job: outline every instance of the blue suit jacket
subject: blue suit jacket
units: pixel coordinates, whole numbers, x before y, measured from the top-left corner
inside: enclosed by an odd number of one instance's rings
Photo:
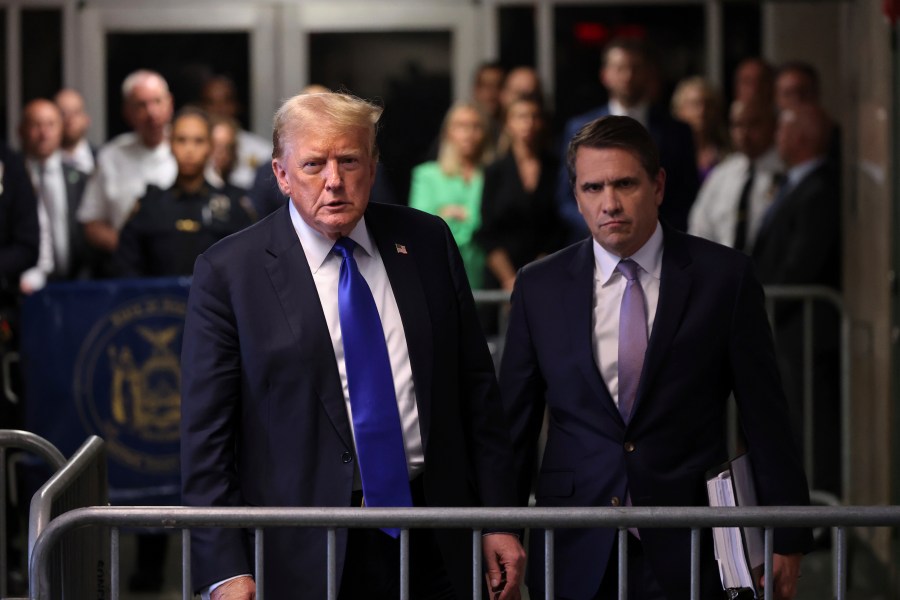
[[[184,503],[198,506],[349,506],[354,474],[354,446],[332,342],[309,266],[285,206],[256,224],[216,244],[197,259],[188,305],[182,354],[182,482]],[[458,250],[443,220],[409,208],[369,203],[365,220],[384,262],[406,334],[425,454],[424,491],[429,506],[507,506],[515,504],[511,451],[491,358],[479,325]],[[325,598],[326,589],[326,529],[283,529],[266,532],[265,565],[266,593],[272,598]],[[229,577],[253,571],[251,533],[233,529],[194,530],[191,556],[195,589]],[[469,594],[471,589],[471,532],[459,530],[436,532],[447,570],[461,598]],[[346,530],[337,531],[337,565],[339,582],[346,543]]]
[[[520,503],[526,502],[532,480],[535,448],[545,406],[549,407],[549,432],[536,487],[538,506],[610,506],[623,502],[628,488],[635,506],[707,506],[705,472],[728,459],[725,439],[726,401],[733,390],[754,465],[760,504],[801,505],[809,503],[806,481],[790,429],[763,302],[763,291],[752,272],[750,260],[736,251],[666,228],[658,306],[631,420],[625,425],[594,363],[592,335],[594,257],[590,238],[524,268],[517,279],[500,377],[502,398],[513,429]],[[564,598],[594,598],[613,548],[615,531],[610,529],[556,531],[556,594]],[[672,599],[689,596],[689,529],[648,529],[640,531],[645,553],[658,580]],[[702,589],[711,594],[722,593],[711,551],[711,537],[706,530],[703,539]],[[532,534],[529,571],[531,596],[542,592],[542,536]],[[808,532],[784,530],[776,533],[776,550],[783,553],[806,550],[811,540]]]
[[[660,208],[660,216],[669,225],[681,231],[686,231],[689,211],[697,195],[699,187],[693,139],[690,127],[661,111],[650,108],[647,128],[659,151],[661,165],[667,173],[664,201]],[[588,235],[588,230],[577,208],[576,201],[569,180],[566,165],[566,157],[569,143],[576,133],[586,124],[609,113],[608,104],[573,118],[567,122],[562,135],[561,166],[558,177],[556,195],[560,215],[572,233],[571,242]]]

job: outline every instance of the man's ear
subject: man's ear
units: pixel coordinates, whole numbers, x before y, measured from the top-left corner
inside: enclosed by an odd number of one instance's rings
[[[657,206],[661,205],[663,201],[665,188],[666,176],[666,172],[664,168],[660,168],[654,182],[655,190],[656,202]]]
[[[286,171],[282,163],[282,159],[273,158],[271,163],[273,172],[274,174],[280,190],[285,196],[290,196],[290,186],[288,180]]]

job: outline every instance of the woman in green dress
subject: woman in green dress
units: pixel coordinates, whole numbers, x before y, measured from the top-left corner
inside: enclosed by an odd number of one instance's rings
[[[458,102],[451,107],[445,117],[442,127],[437,161],[424,162],[413,169],[409,202],[411,207],[440,216],[447,222],[461,253],[468,278],[472,289],[481,289],[484,273],[484,253],[474,240],[474,234],[479,229],[481,220],[481,199],[483,183],[483,167],[489,158],[486,135],[487,127],[485,118],[476,105],[470,102]]]

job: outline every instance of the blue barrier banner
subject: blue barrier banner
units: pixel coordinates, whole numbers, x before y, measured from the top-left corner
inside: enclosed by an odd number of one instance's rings
[[[56,445],[66,456],[70,456],[90,434],[98,435],[106,441],[109,460],[110,499],[113,504],[180,504],[179,479],[180,351],[190,278],[53,283],[25,300],[22,309],[22,365],[25,387],[26,427]]]

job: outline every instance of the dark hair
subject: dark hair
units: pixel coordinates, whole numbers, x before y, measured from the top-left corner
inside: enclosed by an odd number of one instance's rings
[[[493,60],[480,63],[475,70],[474,81],[477,83],[483,72],[490,70],[498,70],[505,76],[507,70],[500,61]]]
[[[637,158],[648,175],[652,179],[658,175],[660,168],[659,155],[656,145],[647,130],[637,121],[631,117],[607,115],[590,122],[578,131],[569,143],[566,159],[570,185],[575,186],[575,161],[577,152],[580,147],[599,149],[620,149],[630,152]]]
[[[207,132],[211,137],[212,131],[212,122],[207,112],[197,106],[188,104],[182,107],[176,112],[172,120],[172,124],[173,126],[179,119],[190,116],[199,118],[206,126]]]
[[[655,64],[655,57],[649,46],[644,40],[634,37],[615,37],[604,47],[601,59],[601,68],[606,65],[610,52],[615,49],[619,49],[629,54],[633,54],[643,59],[646,64]]]
[[[811,64],[807,62],[798,60],[792,60],[784,63],[779,66],[776,73],[776,79],[786,72],[795,72],[800,74],[808,79],[811,85],[811,91],[817,99],[820,93],[820,78],[817,69]]]

